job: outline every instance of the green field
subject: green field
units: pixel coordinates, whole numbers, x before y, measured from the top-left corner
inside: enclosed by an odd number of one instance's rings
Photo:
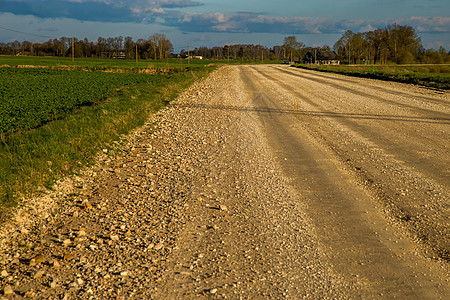
[[[0,68],[0,135],[10,134],[20,130],[26,130],[36,127],[45,122],[53,120],[77,107],[84,105],[92,105],[111,95],[116,87],[126,86],[143,83],[157,84],[164,79],[164,75],[131,74],[117,73],[89,72],[75,70],[71,71],[51,69]]]
[[[81,69],[100,70],[115,69],[136,71],[144,69],[159,69],[170,68],[172,69],[179,68],[205,66],[213,64],[215,65],[232,64],[256,64],[263,63],[259,60],[255,61],[247,60],[199,60],[193,59],[189,60],[185,59],[150,60],[139,60],[137,63],[135,60],[117,59],[78,58],[76,58],[73,62],[71,58],[47,57],[8,56],[0,56],[0,66],[38,66],[56,68],[73,67],[71,68]],[[264,60],[264,64],[277,64],[283,62],[281,61]]]
[[[67,68],[71,60],[56,58],[0,57],[0,65],[19,66],[23,67],[0,67],[0,223],[6,219],[11,209],[31,195],[39,191],[50,188],[57,179],[77,171],[80,167],[91,163],[96,154],[103,149],[111,149],[113,142],[119,140],[121,136],[142,125],[148,120],[149,116],[165,106],[183,90],[195,81],[203,78],[216,67],[207,63],[180,66],[177,62],[162,62],[149,68],[149,62],[143,62],[137,67],[135,62],[119,60],[77,60],[78,68]]]
[[[319,71],[337,73],[352,76],[369,78],[400,82],[414,84],[446,90],[450,89],[450,65],[295,65],[296,67],[301,68],[317,70]]]
[[[187,60],[174,59],[162,60],[139,60],[137,63],[135,60],[115,59],[82,58],[76,58],[73,62],[71,58],[63,57],[39,57],[17,56],[0,56],[0,65],[15,66],[33,66],[58,67],[69,66],[83,68],[89,68],[101,70],[109,68],[119,68],[125,70],[129,69],[133,70],[133,69],[177,67],[184,67],[189,65]],[[190,60],[189,64],[196,66],[202,66],[211,63],[210,61],[202,60]],[[216,63],[220,63],[220,61],[213,61]]]

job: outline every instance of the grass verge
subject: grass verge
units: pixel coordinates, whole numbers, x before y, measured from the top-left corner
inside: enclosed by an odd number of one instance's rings
[[[192,68],[188,71],[168,75],[156,85],[151,83],[143,83],[121,87],[115,90],[112,95],[105,100],[94,105],[80,107],[63,115],[58,119],[33,129],[9,136],[0,140],[0,224],[7,220],[13,208],[20,204],[22,199],[44,188],[50,188],[56,180],[77,170],[81,166],[92,163],[93,159],[98,151],[105,148],[119,137],[144,124],[150,115],[164,107],[180,93],[195,81],[205,76],[215,68],[211,66]]]
[[[328,66],[324,65],[294,65],[294,67],[312,70],[335,73],[358,77],[400,82],[405,83],[413,84],[445,90],[450,89],[450,65],[412,65],[398,66],[394,65],[384,66],[367,66],[363,65],[359,66],[346,66],[342,65],[336,66],[332,65]]]

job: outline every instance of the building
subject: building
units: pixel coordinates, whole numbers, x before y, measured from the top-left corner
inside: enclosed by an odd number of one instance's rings
[[[308,64],[329,65],[338,65],[340,64],[340,60],[337,54],[333,51],[315,48],[313,49],[309,49],[306,53],[303,59],[303,63]]]
[[[177,55],[177,58],[188,59],[188,58],[192,60],[203,60],[203,56],[195,55],[194,56],[192,55],[189,56],[185,53],[181,54],[181,53]]]

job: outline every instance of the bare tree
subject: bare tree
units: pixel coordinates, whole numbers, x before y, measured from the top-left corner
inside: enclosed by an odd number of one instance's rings
[[[286,50],[286,51],[289,57],[290,55],[291,60],[294,60],[294,57],[299,57],[302,55],[301,51],[305,46],[302,42],[298,42],[295,36],[289,36],[284,38],[284,43],[283,45]]]
[[[154,59],[158,59],[157,58],[156,54],[159,54],[159,59],[162,59],[167,58],[169,53],[173,51],[173,46],[169,39],[163,34],[159,33],[156,33],[151,36],[150,36],[148,40],[152,43],[153,43],[155,50],[157,50],[154,54]]]

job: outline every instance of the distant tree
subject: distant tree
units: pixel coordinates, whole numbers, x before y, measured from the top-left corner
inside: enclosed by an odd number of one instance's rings
[[[295,57],[300,57],[302,54],[302,50],[305,46],[302,42],[298,42],[295,36],[289,36],[284,38],[284,43],[283,45],[286,51],[286,53],[291,60],[295,60]]]
[[[351,30],[347,30],[341,37],[334,45],[333,49],[337,52],[342,62],[346,57],[348,63],[351,63],[351,55],[352,39],[354,35],[354,34]]]
[[[388,42],[387,42],[390,53],[390,57],[391,61],[399,64],[406,63],[411,63],[415,61],[415,57],[417,57],[422,46],[420,37],[417,36],[414,29],[410,26],[403,26],[396,24],[386,26],[388,38]]]
[[[154,59],[163,59],[167,58],[169,53],[173,51],[173,46],[170,40],[163,34],[159,33],[156,33],[151,36],[150,36],[148,40],[153,44],[154,48]]]
[[[238,56],[241,60],[244,56],[244,48],[241,46],[239,49]]]
[[[385,63],[389,61],[400,64],[405,63],[411,63],[417,60],[422,52],[422,48],[420,37],[418,37],[413,28],[409,26],[394,25],[389,25],[382,29],[378,29],[364,33],[357,33],[347,30],[335,44],[334,47],[342,61],[345,57],[348,63],[358,63],[363,59],[366,61]]]
[[[95,52],[97,57],[104,57],[104,54],[105,56],[108,49],[107,48],[107,39],[102,37],[98,37],[97,40],[96,46],[95,48]]]
[[[229,58],[230,54],[230,47],[227,45],[226,44],[223,48],[223,49],[222,53],[224,58]]]
[[[130,36],[126,36],[124,42],[124,47],[126,58],[130,59],[134,59],[136,56],[136,44]]]
[[[450,63],[450,55],[443,46],[440,46],[439,50],[431,49],[427,50],[423,50],[419,58],[420,63],[433,64],[446,64]]]

